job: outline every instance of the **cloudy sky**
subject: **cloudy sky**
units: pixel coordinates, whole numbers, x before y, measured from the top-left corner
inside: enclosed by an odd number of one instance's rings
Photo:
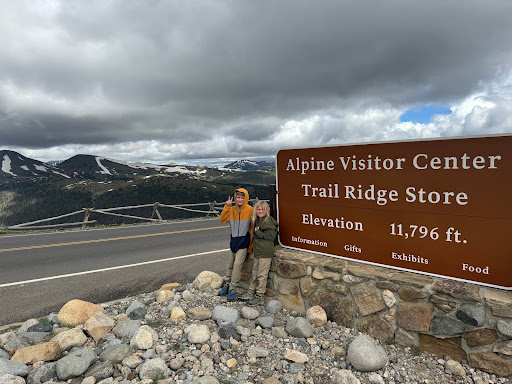
[[[208,163],[219,159],[262,158],[274,156],[278,149],[354,143],[440,137],[512,133],[512,2],[508,0],[453,0],[449,1],[371,0],[293,0],[255,1],[227,0],[203,1],[109,0],[0,0],[0,149],[10,149],[42,161],[65,159],[81,152],[129,161]]]

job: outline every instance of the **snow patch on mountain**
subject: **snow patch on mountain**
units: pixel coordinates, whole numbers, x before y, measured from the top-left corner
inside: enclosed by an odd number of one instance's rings
[[[7,154],[3,156],[2,165],[1,169],[2,169],[3,172],[9,174],[13,176],[18,176],[12,172],[11,171],[11,160]]]
[[[101,163],[101,160],[105,160],[105,158],[99,157],[95,157],[96,161],[98,165],[102,170],[100,172],[101,174],[105,174],[112,175],[110,171]]]

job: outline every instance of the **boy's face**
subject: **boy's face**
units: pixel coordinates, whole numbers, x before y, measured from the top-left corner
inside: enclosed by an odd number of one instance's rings
[[[242,193],[237,192],[235,198],[236,204],[241,207],[242,206],[244,201],[245,195]]]

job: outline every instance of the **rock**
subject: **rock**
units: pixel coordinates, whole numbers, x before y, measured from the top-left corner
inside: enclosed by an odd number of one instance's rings
[[[347,358],[355,369],[364,372],[368,372],[375,371],[385,366],[388,362],[388,358],[386,353],[382,347],[373,339],[367,335],[361,335],[356,337],[349,346],[347,353]]]
[[[299,363],[304,363],[308,361],[309,361],[309,359],[306,354],[303,353],[296,350],[288,350],[284,353],[283,357],[287,360],[294,361],[292,362]]]
[[[249,347],[247,351],[247,356],[250,358],[256,358],[267,357],[269,354],[269,350],[265,348],[259,347]]]
[[[105,379],[111,377],[114,373],[114,369],[113,365],[111,361],[100,361],[102,362],[97,362],[90,367],[89,368],[85,373],[86,378],[87,377],[93,377],[97,379]]]
[[[412,331],[425,332],[429,331],[433,313],[433,308],[426,303],[420,302],[419,303],[413,302],[403,302],[399,304],[396,317],[398,326],[404,329]]]
[[[277,263],[276,273],[281,277],[288,279],[298,278],[306,275],[306,270],[304,265],[292,262],[285,260],[278,260]]]
[[[138,356],[136,355],[131,355],[122,360],[122,365],[132,369],[136,368],[136,367],[144,362],[145,361]]]
[[[418,347],[419,345],[419,338],[417,333],[404,330],[401,328],[397,328],[395,332],[395,339],[397,343],[398,344],[403,346]]]
[[[463,367],[459,362],[452,360],[448,360],[446,363],[446,370],[451,373],[457,376],[464,376],[467,374],[466,373]]]
[[[54,342],[46,342],[48,343],[39,344],[32,346],[22,348],[18,349],[14,355],[12,356],[11,361],[15,361],[20,362],[26,364],[32,364],[39,361],[50,361],[58,359],[60,352],[58,343]]]
[[[337,370],[333,373],[331,383],[334,384],[361,384],[360,380],[349,370],[343,369],[341,370]]]
[[[353,305],[351,299],[345,297],[337,293],[326,291],[321,291],[313,294],[311,298],[311,306],[319,305],[324,309],[327,315],[328,319],[346,327],[353,327]]]
[[[209,329],[206,324],[193,324],[184,329],[187,334],[187,338],[189,343],[198,344],[204,343],[210,339],[211,334]]]
[[[147,313],[147,309],[145,305],[139,301],[137,300],[136,300],[131,303],[129,307],[127,308],[126,313],[132,320],[140,320],[144,319],[144,318]]]
[[[282,311],[283,307],[283,304],[278,300],[270,300],[265,307],[265,311],[268,313],[273,314],[277,314]]]
[[[420,348],[425,351],[434,355],[439,356],[450,356],[453,360],[461,361],[466,359],[466,353],[461,345],[461,337],[446,338],[442,339],[429,335],[420,333],[419,336]]]
[[[36,319],[28,319],[18,328],[17,332],[18,334],[28,332],[30,328],[34,326],[39,324],[39,321]]]
[[[5,359],[0,358],[0,375],[7,374],[17,376],[25,377],[29,374],[29,369],[26,364],[19,362],[12,361]]]
[[[483,326],[485,319],[485,309],[482,305],[468,304],[463,304],[456,313],[456,317],[460,320],[466,324],[473,326]]]
[[[27,332],[46,332],[48,333],[53,331],[53,327],[51,323],[49,322],[38,322],[38,323],[32,326],[27,329]]]
[[[197,384],[219,384],[219,382],[215,377],[211,376],[203,376],[197,379]]]
[[[255,324],[260,326],[265,329],[272,328],[274,324],[274,318],[271,316],[261,316],[255,320]]]
[[[306,319],[313,325],[319,327],[324,326],[327,322],[327,315],[325,311],[322,307],[317,305],[318,306],[313,306],[308,309],[306,313]]]
[[[226,363],[226,366],[230,369],[234,369],[236,366],[238,362],[237,361],[235,358],[233,358],[229,359]]]
[[[241,309],[241,314],[242,318],[250,320],[252,320],[256,319],[260,315],[258,310],[257,309],[246,306]]]
[[[398,290],[398,294],[399,294],[401,299],[405,301],[412,301],[425,298],[427,297],[427,294],[421,290],[406,286],[401,286]]]
[[[0,358],[2,359],[9,360],[10,358],[9,353],[2,349],[0,349]]]
[[[384,290],[382,293],[382,297],[386,306],[386,307],[391,308],[395,305],[397,301],[392,291],[388,290]]]
[[[143,350],[151,348],[158,340],[158,334],[154,329],[147,325],[143,325],[138,329],[133,337],[130,342],[130,346],[136,349],[143,349]]]
[[[277,299],[282,303],[283,307],[289,310],[298,312],[299,313],[305,313],[305,303],[304,299],[301,294],[300,285],[300,280],[284,279],[277,275],[273,275],[273,281],[274,287],[277,292]]]
[[[465,337],[468,347],[473,348],[478,346],[485,345],[493,344],[498,338],[498,333],[493,329],[481,329],[466,333]]]
[[[207,308],[203,306],[199,306],[201,307],[196,307],[192,308],[188,311],[188,315],[191,319],[196,320],[207,320],[212,318],[212,312]]]
[[[60,351],[65,351],[74,347],[80,347],[84,345],[87,341],[87,337],[82,330],[77,328],[75,328],[62,332],[53,337],[50,341],[58,343]]]
[[[109,361],[114,364],[120,363],[125,359],[132,355],[133,351],[131,347],[127,344],[119,344],[106,349],[100,354],[99,358],[101,362]]]
[[[113,320],[108,316],[102,312],[98,312],[87,320],[84,325],[84,330],[97,342],[107,334],[111,331],[115,324]]]
[[[103,312],[104,310],[101,306],[88,302],[80,300],[74,299],[75,300],[68,301],[61,309],[58,314],[58,322],[63,326],[74,327],[80,324],[84,324],[88,319],[94,315],[99,312]]]
[[[0,348],[3,348],[5,344],[12,340],[16,338],[16,334],[14,332],[10,331],[3,334],[0,334]]]
[[[57,361],[56,368],[57,375],[60,380],[65,380],[82,375],[95,361],[97,357],[93,349],[89,348],[82,348],[71,352],[70,354]]]
[[[12,350],[26,347],[35,345],[36,344],[42,343],[44,338],[49,334],[45,332],[24,332],[16,334],[14,338],[9,338],[9,341],[4,344],[3,348],[7,351],[11,352]]]
[[[385,384],[384,379],[378,374],[373,374],[368,377],[368,379],[370,384]]]
[[[183,364],[185,361],[185,359],[181,357],[179,357],[172,359],[170,362],[170,368],[175,371],[176,371],[181,368]]]
[[[512,356],[512,340],[508,340],[510,341],[500,341],[495,344],[493,348],[493,352],[494,352],[509,356]]]
[[[460,321],[447,316],[441,315],[437,315],[433,317],[430,328],[430,331],[435,335],[452,336],[460,334],[464,332],[465,328],[464,324]]]
[[[272,328],[271,332],[274,337],[283,338],[287,338],[288,336],[284,328],[280,327],[272,327]]]
[[[182,286],[180,283],[175,282],[173,283],[167,283],[162,285],[160,289],[163,290],[168,290],[172,291]]]
[[[382,298],[379,290],[377,289],[372,281],[368,281],[350,287],[350,290],[361,315],[366,316],[370,314],[378,312],[386,308],[386,306]]]
[[[0,384],[25,384],[25,380],[22,377],[9,374],[0,374]]]
[[[48,381],[58,381],[56,370],[56,362],[49,362],[51,363],[46,363],[40,366],[33,368],[28,375],[27,380],[27,384],[41,384]]]
[[[112,330],[112,331],[117,338],[125,340],[131,340],[137,331],[141,326],[140,320],[126,320],[118,323]]]
[[[140,366],[139,376],[142,380],[147,379],[155,380],[155,379],[168,377],[168,369],[166,364],[164,360],[160,358],[156,358],[147,361]]]
[[[480,353],[475,353],[469,354],[469,360],[472,366],[481,370],[492,373],[502,376],[507,376],[512,375],[512,361],[504,359],[495,354],[491,352],[484,352]]]
[[[288,320],[286,325],[285,330],[289,335],[296,337],[303,337],[305,338],[313,336],[314,328],[305,318],[299,317],[292,319]]]
[[[172,307],[170,319],[172,321],[178,321],[185,320],[186,318],[186,314],[184,310],[180,307],[174,307],[173,309]]]
[[[318,280],[331,279],[329,280],[336,281],[340,281],[341,279],[341,273],[337,272],[326,271],[320,268],[316,267],[313,272],[312,277]]]
[[[512,338],[512,321],[500,320],[498,320],[497,325],[497,329],[500,333],[509,338]]]
[[[234,322],[224,322],[219,326],[218,331],[219,336],[223,339],[228,340],[232,337],[239,339],[239,335],[237,327]]]
[[[463,282],[452,280],[440,280],[435,283],[433,288],[437,292],[449,295],[456,298],[465,299],[476,301],[480,301],[479,291],[477,286]]]
[[[156,302],[158,303],[168,301],[173,299],[174,297],[174,292],[171,290],[159,290],[156,295]]]
[[[214,272],[208,271],[202,271],[195,279],[193,282],[193,287],[201,291],[208,291],[213,289],[217,289],[221,288],[224,283],[223,278],[218,274]]]
[[[360,331],[380,340],[386,340],[392,338],[394,334],[393,327],[385,320],[379,316],[375,315],[365,319],[358,324],[358,328]]]
[[[240,316],[238,310],[229,307],[223,306],[216,306],[213,310],[212,316],[213,320],[217,321],[217,323],[227,322],[231,322],[236,323]]]

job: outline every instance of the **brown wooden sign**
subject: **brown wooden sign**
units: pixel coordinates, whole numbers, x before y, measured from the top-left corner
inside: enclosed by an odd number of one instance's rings
[[[443,277],[448,277],[512,290],[512,135],[501,136],[464,138],[282,150],[277,155],[278,218],[280,225],[280,241],[283,246]]]

